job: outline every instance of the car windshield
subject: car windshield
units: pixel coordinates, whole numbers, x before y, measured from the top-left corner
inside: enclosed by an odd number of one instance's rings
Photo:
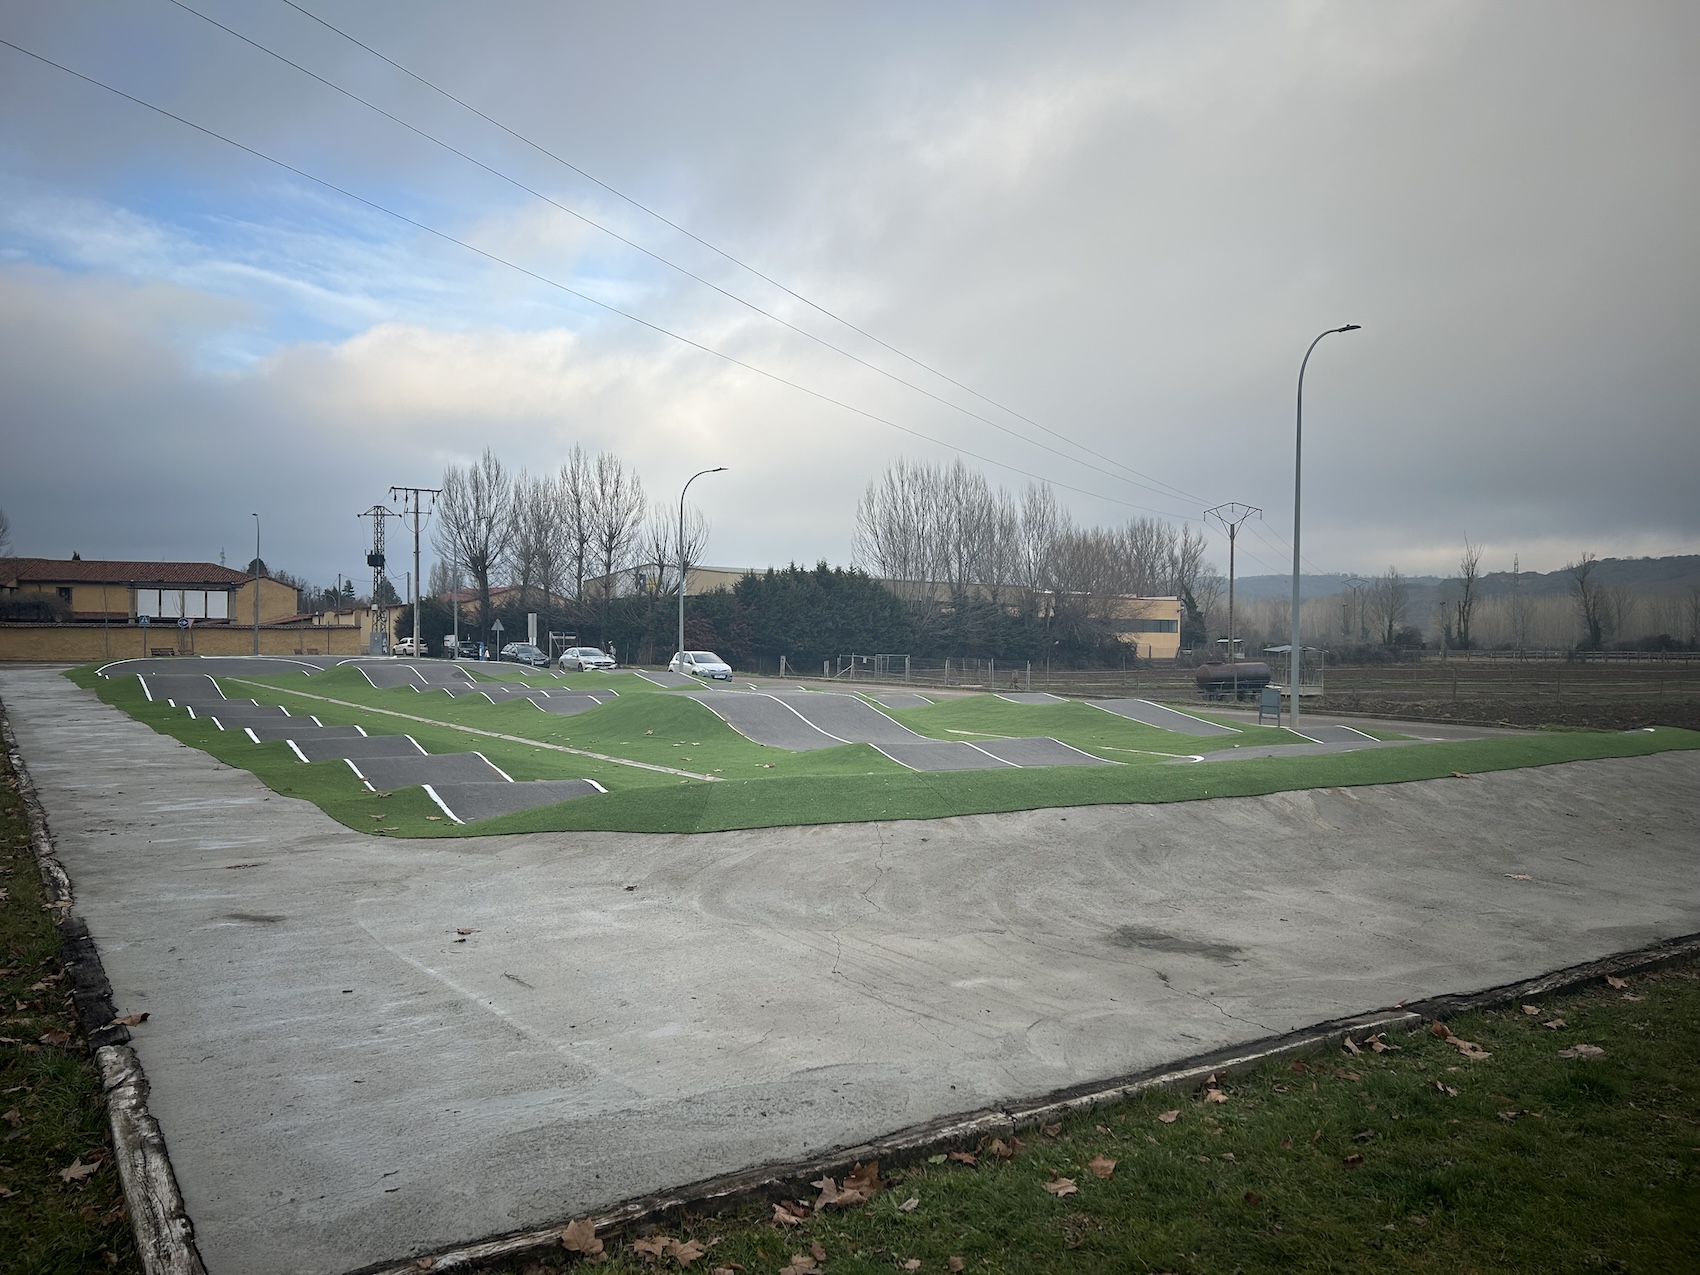
[[[596,648],[583,648],[578,653],[581,657],[598,658],[609,658],[604,652]]]
[[[694,663],[724,663],[714,652],[703,651],[688,652],[688,656]]]

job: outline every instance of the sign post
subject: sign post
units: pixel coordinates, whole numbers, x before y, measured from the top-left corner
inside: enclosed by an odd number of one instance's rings
[[[504,627],[499,618],[492,623],[491,630],[495,635],[495,644],[499,657],[501,638]]]
[[[141,631],[141,655],[145,658],[148,652],[147,643],[151,620],[148,615],[143,614],[138,617],[138,621]]]

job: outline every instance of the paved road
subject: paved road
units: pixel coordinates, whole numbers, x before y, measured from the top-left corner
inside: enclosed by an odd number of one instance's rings
[[[548,1223],[649,1190],[870,1137],[928,1118],[1127,1072],[1311,1022],[1423,996],[1486,987],[1700,928],[1700,754],[1686,753],[1405,785],[1184,803],[690,836],[559,834],[412,843],[364,837],[113,711],[48,671],[4,670],[0,687],[123,1013],[152,1013],[135,1035],[160,1121],[212,1275],[335,1272],[510,1229]]]

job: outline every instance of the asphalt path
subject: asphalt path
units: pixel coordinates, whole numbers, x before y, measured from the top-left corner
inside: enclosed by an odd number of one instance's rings
[[[928,707],[935,701],[921,694],[909,692],[873,692],[868,697],[885,707],[893,709],[906,709]]]
[[[1235,728],[1219,725],[1180,711],[1142,699],[1084,700],[1092,706],[1122,717],[1177,733],[1199,737],[1221,736],[1239,733]]]
[[[598,783],[585,779],[531,781],[524,783],[484,782],[444,782],[425,785],[426,794],[456,823],[471,823],[542,806],[598,794],[607,791]]]
[[[686,693],[688,697],[702,704],[734,729],[756,743],[789,751],[806,751],[837,747],[852,741],[826,733],[777,696],[759,693],[714,691],[702,689]]]
[[[1178,803],[686,836],[559,834],[409,842],[364,836],[137,722],[45,670],[6,669],[0,689],[121,1012],[151,1014],[134,1035],[166,1144],[211,1275],[337,1272],[570,1217],[707,1176],[809,1155],[960,1111],[1037,1096],[1408,999],[1489,987],[1700,929],[1700,754],[1672,753],[1429,782]]]

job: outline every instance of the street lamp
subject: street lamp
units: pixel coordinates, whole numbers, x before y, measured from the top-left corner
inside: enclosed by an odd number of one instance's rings
[[[1327,335],[1358,330],[1361,325],[1349,324],[1319,334],[1308,347],[1298,376],[1295,440],[1295,452],[1292,607],[1289,690],[1291,703],[1288,728],[1296,732],[1300,721],[1299,690],[1301,657],[1300,592],[1301,568],[1300,555],[1302,454],[1302,400],[1304,376],[1309,357],[1319,342]]]
[[[684,623],[687,576],[686,570],[685,521],[685,497],[690,485],[699,477],[712,473],[725,472],[727,468],[722,466],[700,471],[689,478],[681,491],[679,510],[679,537],[678,546],[680,571],[679,594],[678,639],[677,651],[682,664],[684,649]]]
[[[253,653],[257,657],[260,653],[259,619],[260,615],[260,518],[257,512],[251,515],[255,518],[256,532],[256,544],[253,568],[254,608]]]

